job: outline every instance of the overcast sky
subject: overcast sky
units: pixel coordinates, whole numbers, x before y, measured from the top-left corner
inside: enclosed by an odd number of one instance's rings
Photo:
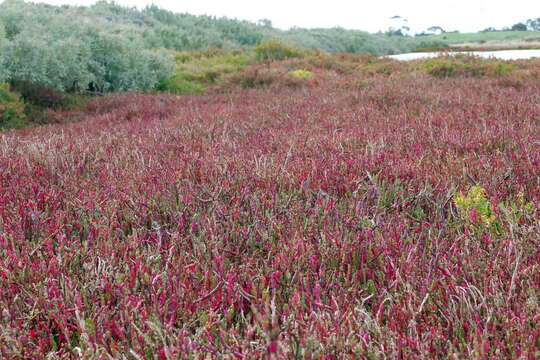
[[[446,1],[428,0],[382,0],[360,1],[333,0],[317,2],[313,0],[268,0],[264,1],[242,0],[117,0],[116,2],[123,5],[141,7],[154,3],[160,7],[177,12],[185,12],[198,15],[205,14],[254,21],[261,19],[270,19],[275,27],[286,29],[294,26],[301,27],[331,27],[338,26],[350,29],[357,29],[374,32],[398,25],[389,18],[398,15],[407,19],[409,25],[414,32],[419,32],[431,26],[440,26],[447,31],[456,30],[463,32],[479,31],[487,27],[502,28],[530,18],[540,17],[540,0],[450,0]],[[66,4],[89,5],[95,3],[95,0],[36,0],[33,2],[44,2],[57,5]]]

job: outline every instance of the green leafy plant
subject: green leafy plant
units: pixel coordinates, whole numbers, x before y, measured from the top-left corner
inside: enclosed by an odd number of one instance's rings
[[[308,79],[313,77],[314,75],[314,73],[308,70],[302,69],[297,69],[299,70],[295,70],[288,72],[288,74],[298,78]]]
[[[500,204],[499,206],[501,210],[506,216],[509,220],[515,223],[519,223],[520,221],[528,216],[533,215],[535,211],[535,204],[531,201],[527,201],[523,192],[519,192],[515,201],[510,202],[506,204]]]
[[[487,197],[485,189],[480,186],[476,185],[471,187],[467,194],[464,194],[460,192],[454,195],[454,202],[464,220],[470,223],[471,227],[476,228],[486,228],[498,233],[501,229],[501,224],[497,218],[494,206],[488,197]]]

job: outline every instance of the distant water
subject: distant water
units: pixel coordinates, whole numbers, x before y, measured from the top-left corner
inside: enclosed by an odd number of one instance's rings
[[[459,52],[454,52],[448,53],[453,55],[456,54],[466,54],[478,56],[486,58],[495,58],[503,60],[516,60],[523,59],[540,58],[540,50],[511,50],[489,51],[481,51]],[[390,58],[403,61],[427,58],[431,58],[440,56],[447,53],[433,52],[420,52],[416,53],[407,53],[387,56]]]

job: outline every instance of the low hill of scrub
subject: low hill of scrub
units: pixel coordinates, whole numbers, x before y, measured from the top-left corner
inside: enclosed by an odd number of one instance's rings
[[[245,89],[271,87],[293,87],[318,86],[326,82],[331,82],[345,75],[352,79],[365,76],[372,77],[400,77],[410,75],[426,74],[433,77],[442,78],[469,77],[489,77],[511,86],[519,87],[526,79],[540,79],[540,65],[537,60],[521,61],[504,61],[464,55],[449,56],[405,62],[363,54],[331,54],[326,52],[301,50],[279,41],[261,42],[255,49],[237,50],[227,50],[215,47],[204,50],[186,51],[167,51],[167,55],[174,61],[173,71],[159,82],[151,92],[161,92],[179,95],[197,95],[235,91]],[[79,108],[84,109],[84,103],[93,96],[79,93],[63,92],[57,89],[32,83],[27,81],[12,81],[10,88],[18,94],[18,109],[22,108],[25,116],[24,121],[17,120],[13,124],[42,124],[60,121],[55,112]]]
[[[276,60],[319,52],[336,53],[363,53],[376,56],[406,52],[421,49],[443,48],[458,41],[474,41],[472,35],[448,33],[438,36],[414,38],[381,33],[375,34],[338,28],[326,29],[306,29],[296,28],[286,31],[273,28],[269,22],[254,23],[232,19],[174,13],[152,5],[140,10],[101,0],[91,6],[57,6],[14,0],[5,0],[0,5],[0,81],[15,83],[26,82],[72,94],[165,90],[177,93],[201,93],[219,81],[226,75],[245,69],[247,65],[257,61]],[[482,38],[490,37],[519,38],[523,32],[482,33]]]
[[[54,6],[17,0],[5,0],[0,5],[0,81],[26,81],[68,92],[108,92],[145,91],[154,89],[173,73],[176,53],[217,48],[240,51],[250,49],[263,42],[271,41],[286,42],[303,49],[318,49],[329,52],[369,53],[375,55],[392,54],[414,49],[416,44],[414,39],[342,29],[298,29],[283,31],[264,24],[259,24],[224,18],[173,13],[152,5],[140,10],[121,6],[112,2],[100,1],[90,7],[74,6]]]

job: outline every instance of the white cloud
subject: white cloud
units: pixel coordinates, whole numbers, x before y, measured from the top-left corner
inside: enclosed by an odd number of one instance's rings
[[[199,15],[203,14],[255,21],[265,18],[272,20],[274,26],[285,29],[295,26],[302,27],[330,27],[339,26],[351,29],[358,29],[374,32],[386,29],[393,24],[389,17],[397,15],[407,18],[412,31],[420,31],[432,26],[440,26],[446,30],[458,30],[462,32],[469,32],[481,30],[487,27],[501,28],[531,18],[540,17],[540,1],[536,0],[460,0],[441,1],[427,0],[392,1],[388,0],[360,1],[334,0],[323,2],[316,2],[312,0],[273,0],[269,1],[235,0],[220,1],[212,0],[180,1],[176,0],[117,0],[116,2],[123,5],[141,7],[153,3],[163,8],[177,12],[185,12]],[[69,4],[88,5],[96,2],[91,0],[46,0],[42,2],[53,4]]]

